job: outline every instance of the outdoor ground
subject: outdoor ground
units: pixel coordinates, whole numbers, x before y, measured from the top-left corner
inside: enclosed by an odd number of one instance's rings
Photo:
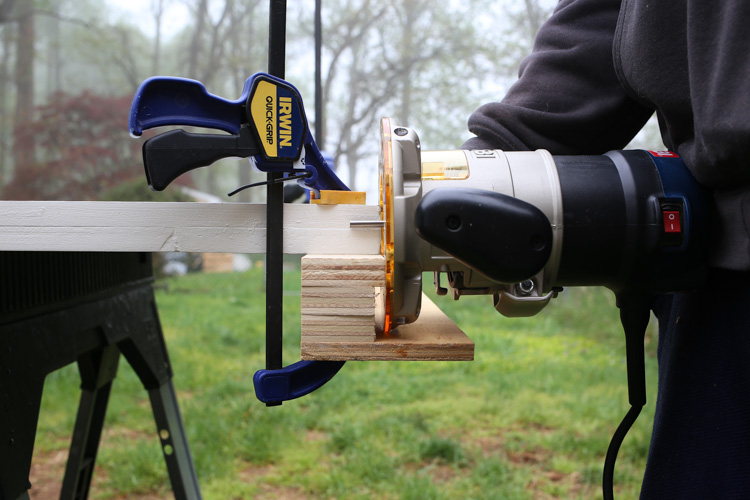
[[[270,408],[254,399],[252,373],[264,366],[264,299],[262,270],[253,269],[242,274],[193,274],[158,282],[157,300],[174,371],[181,408],[204,499],[371,499],[505,499],[600,498],[601,470],[609,439],[627,409],[624,344],[612,292],[590,288],[567,290],[535,318],[507,319],[494,312],[490,297],[432,298],[476,343],[475,362],[350,362],[322,389],[301,399]],[[127,363],[123,362],[112,393],[91,498],[147,500],[172,497],[146,394]],[[49,375],[46,385],[32,471],[32,500],[57,497],[76,411],[80,380],[74,365]],[[655,339],[652,328],[647,336],[649,403],[620,450],[615,474],[616,498],[636,498],[648,448],[656,387]],[[285,363],[299,360],[299,272],[285,274]]]

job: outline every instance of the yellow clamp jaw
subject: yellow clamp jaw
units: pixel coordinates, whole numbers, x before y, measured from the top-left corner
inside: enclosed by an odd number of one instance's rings
[[[311,191],[310,204],[329,205],[337,205],[341,204],[356,205],[366,205],[366,192],[362,191],[351,191],[329,190],[320,190],[320,198],[315,198],[315,192]]]

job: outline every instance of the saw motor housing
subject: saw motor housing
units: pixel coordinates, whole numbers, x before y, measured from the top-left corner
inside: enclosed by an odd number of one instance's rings
[[[422,151],[417,133],[385,117],[381,123],[380,187],[384,221],[383,253],[386,257],[386,329],[415,321],[419,313],[423,271],[434,272],[437,293],[446,293],[440,278],[443,272],[454,300],[463,295],[492,295],[495,308],[506,317],[532,316],[542,310],[564,286],[603,285],[615,291],[664,292],[687,290],[697,285],[705,275],[708,199],[678,156],[669,152],[615,151],[602,155],[580,156],[554,156],[544,150],[516,152],[497,150]]]

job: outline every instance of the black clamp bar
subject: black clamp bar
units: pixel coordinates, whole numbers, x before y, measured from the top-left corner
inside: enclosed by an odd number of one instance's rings
[[[283,340],[283,208],[283,184],[276,180],[284,175],[280,173],[268,173],[267,198],[266,268],[266,370],[280,370],[283,366],[282,354]],[[268,70],[269,74],[284,79],[285,75],[286,11],[287,5],[286,0],[270,0]],[[280,405],[282,401],[266,403],[269,406]]]

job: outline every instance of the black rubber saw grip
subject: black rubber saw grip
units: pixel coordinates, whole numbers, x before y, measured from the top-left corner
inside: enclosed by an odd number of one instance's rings
[[[418,235],[428,242],[446,252],[468,266],[501,283],[517,283],[532,277],[542,270],[550,257],[553,238],[550,222],[543,212],[532,204],[510,196],[490,191],[468,188],[442,188],[427,192],[420,202],[415,213],[415,228]]]

